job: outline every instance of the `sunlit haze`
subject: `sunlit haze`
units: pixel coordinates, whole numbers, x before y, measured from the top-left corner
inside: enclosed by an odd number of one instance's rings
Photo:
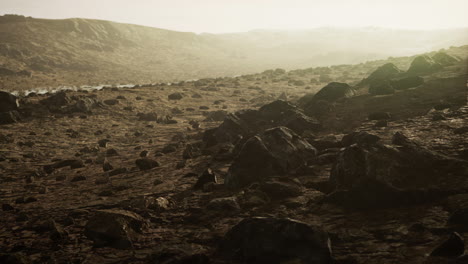
[[[60,0],[1,0],[0,5],[0,12],[4,14],[17,14],[42,18],[70,18],[74,17],[99,19],[150,26],[180,31],[221,33],[230,32],[241,32],[257,29],[303,29],[321,27],[378,27],[420,29],[453,28],[468,27],[468,0],[394,0],[390,1],[372,0],[231,0],[135,0],[131,1],[123,0],[82,0],[78,1]]]

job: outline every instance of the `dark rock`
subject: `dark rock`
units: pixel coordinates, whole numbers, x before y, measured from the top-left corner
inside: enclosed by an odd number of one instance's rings
[[[380,139],[378,136],[362,131],[359,132],[353,132],[344,136],[341,141],[341,145],[347,147],[353,144],[357,144],[363,146],[368,146],[376,144]]]
[[[168,144],[170,145],[167,145],[160,151],[165,154],[171,153],[177,151],[177,146],[173,144]]]
[[[316,117],[320,117],[325,115],[332,111],[334,108],[334,104],[325,100],[313,100],[311,103],[304,106],[305,112],[309,115]]]
[[[264,128],[270,128],[273,126],[285,126],[297,133],[301,134],[303,132],[307,130],[315,131],[320,128],[319,122],[315,119],[308,116],[303,113],[295,106],[288,102],[280,100],[277,100],[261,107],[258,112],[258,118],[264,120],[268,124],[272,124]]]
[[[102,210],[96,211],[94,216],[90,218],[85,227],[84,233],[89,239],[93,240],[96,247],[108,246],[120,249],[127,249],[133,247],[133,242],[138,236],[142,232],[145,222],[143,218],[137,214],[132,212],[121,210],[111,209],[113,210]]]
[[[289,219],[265,218],[256,217],[254,218],[248,218],[243,220],[228,231],[220,245],[218,251],[223,258],[230,261],[238,261],[244,263],[268,263],[272,264],[289,263],[303,263],[328,264],[332,263],[330,240],[326,232],[321,229],[320,227]]]
[[[63,91],[61,91],[47,98],[42,100],[41,103],[45,105],[50,106],[60,107],[65,106],[71,103],[72,99]]]
[[[468,163],[433,152],[410,140],[401,133],[395,133],[392,143],[397,146],[384,145],[379,143],[371,144],[351,145],[340,152],[330,174],[330,183],[336,190],[331,199],[339,200],[348,206],[364,208],[377,208],[428,201],[429,190],[436,189],[448,191],[460,188],[457,183],[452,185],[446,183],[445,179],[455,177],[451,175],[465,175]]]
[[[465,250],[465,246],[463,237],[462,237],[457,233],[455,232],[450,235],[450,237],[439,245],[432,251],[430,255],[432,256],[449,257],[457,257],[463,255]]]
[[[117,99],[110,99],[102,101],[107,105],[113,106],[119,104],[119,100]]]
[[[336,101],[341,98],[346,98],[354,96],[355,93],[351,86],[345,83],[333,82],[331,82],[324,87],[318,92],[317,92],[313,98],[314,101],[320,100],[324,100],[330,102],[332,102]]]
[[[228,115],[225,119],[223,123],[217,128],[206,131],[203,139],[207,144],[209,146],[215,145],[219,143],[230,142],[236,142],[241,137],[246,136],[251,134],[255,131],[250,122],[252,120],[259,120],[256,117],[257,112],[253,110],[247,110],[249,111],[236,112],[238,113]]]
[[[359,86],[368,85],[377,85],[399,76],[402,72],[402,71],[397,68],[393,63],[388,63],[379,67],[366,78],[362,80],[359,84]]]
[[[111,141],[108,139],[102,139],[98,141],[99,148],[100,147],[105,148],[107,147],[107,143]]]
[[[78,160],[74,161],[74,162],[70,164],[70,168],[73,169],[81,168],[85,167],[84,162],[81,160]]]
[[[423,84],[424,84],[424,78],[423,78],[419,76],[406,76],[408,77],[404,77],[396,79],[392,79],[391,82],[391,86],[396,90],[403,90],[419,86]]]
[[[180,93],[173,93],[169,95],[168,94],[168,99],[171,100],[181,100],[183,97],[184,96]]]
[[[217,183],[217,177],[215,173],[209,168],[207,168],[198,178],[198,179],[194,186],[194,189],[198,190],[203,188],[204,185],[208,183]]]
[[[114,149],[108,149],[106,152],[106,156],[108,157],[113,156],[117,156],[119,155],[118,152]]]
[[[39,101],[44,105],[52,112],[65,114],[69,114],[77,112],[87,113],[92,112],[93,108],[97,107],[101,105],[96,99],[89,97],[70,97],[63,91],[61,91],[47,98]]]
[[[162,197],[158,197],[158,198],[150,196],[139,196],[122,202],[121,205],[124,208],[134,208],[143,210],[148,209],[156,211],[161,211],[169,209],[170,205],[170,203],[166,198]]]
[[[59,169],[65,167],[70,167],[70,169],[74,169],[81,168],[85,167],[84,162],[81,160],[61,160],[63,161],[58,161],[53,164],[49,165],[45,165],[43,168],[44,172],[46,172],[48,175],[57,169]]]
[[[440,112],[435,112],[437,113],[433,113],[432,117],[432,121],[438,121],[445,120],[447,119],[444,114]]]
[[[395,93],[395,89],[393,87],[390,83],[391,82],[382,82],[384,83],[372,84],[369,88],[369,94],[374,95],[387,95]]]
[[[0,125],[5,124],[11,124],[19,122],[21,119],[21,117],[18,111],[8,111],[6,112],[0,112]]]
[[[199,149],[198,149],[191,144],[187,144],[185,149],[184,150],[182,155],[183,159],[188,159],[197,158],[195,157],[199,156]]]
[[[18,99],[15,95],[9,93],[4,91],[0,91],[0,113],[13,111],[17,111],[19,106]]]
[[[325,153],[318,156],[314,162],[314,164],[324,165],[327,164],[332,164],[336,161],[337,157],[337,153],[332,152],[330,153]]]
[[[249,138],[266,129],[281,126],[287,127],[295,132],[300,134],[307,130],[316,131],[320,129],[321,125],[317,120],[306,115],[295,106],[282,100],[278,100],[263,106],[258,111],[252,110],[245,110],[230,114],[225,118],[223,123],[217,128],[206,131],[202,141],[206,142],[208,147],[222,143],[226,143],[237,144],[241,138]]]
[[[236,188],[243,187],[251,183],[264,180],[273,176],[277,176],[293,174],[305,166],[308,160],[316,156],[316,149],[306,141],[286,127],[279,127],[266,130],[261,134],[253,137],[246,141],[237,157],[232,164],[225,179],[225,185],[232,188]]]
[[[137,159],[135,162],[137,166],[140,170],[149,170],[156,167],[158,167],[161,165],[155,160],[150,159],[146,158],[142,158],[144,159]]]
[[[299,134],[301,134],[305,132],[306,131],[317,131],[321,129],[322,127],[319,121],[316,119],[299,112],[294,113],[296,114],[292,114],[282,122],[284,126],[290,129]]]
[[[441,69],[442,65],[434,61],[433,59],[426,55],[420,55],[422,56],[417,56],[412,62],[407,72],[409,74],[428,74],[436,71]]]
[[[175,115],[176,114],[183,114],[184,112],[178,108],[176,107],[172,109],[171,108],[171,113]]]
[[[432,56],[433,61],[443,66],[450,66],[455,64],[459,62],[460,61],[456,58],[447,54],[448,53],[442,52],[437,52],[436,54]]]
[[[158,115],[155,113],[138,113],[137,116],[139,121],[158,121]]]
[[[326,149],[333,148],[340,148],[342,145],[340,141],[333,135],[330,135],[319,138],[309,139],[308,142],[310,142],[312,146],[314,146],[318,151],[322,151]]]

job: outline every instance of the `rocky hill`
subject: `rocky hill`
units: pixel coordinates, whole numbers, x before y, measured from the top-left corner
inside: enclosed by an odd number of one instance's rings
[[[97,20],[75,18],[62,20],[51,20],[11,15],[0,16],[0,66],[1,86],[6,87],[15,84],[27,87],[42,86],[53,86],[77,84],[149,83],[207,77],[230,76],[257,72],[278,67],[292,69],[339,64],[348,64],[386,58],[390,56],[404,56],[468,43],[468,29],[428,31],[410,31],[368,28],[364,29],[320,29],[297,31],[274,31],[260,30],[243,33],[223,34],[198,34],[186,32],[178,32],[162,29]],[[418,47],[410,49],[406,47]]]

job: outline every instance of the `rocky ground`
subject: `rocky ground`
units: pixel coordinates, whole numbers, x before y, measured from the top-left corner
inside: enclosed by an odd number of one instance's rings
[[[133,88],[108,88],[98,91],[73,91],[42,95],[33,94],[19,99],[19,109],[8,95],[0,93],[2,120],[9,124],[0,125],[0,199],[2,206],[0,217],[0,263],[467,263],[464,240],[468,238],[467,227],[468,213],[468,121],[468,108],[466,104],[466,70],[462,62],[435,72],[422,73],[424,84],[383,94],[367,94],[366,89],[339,84],[329,85],[320,96],[305,96],[304,86],[290,86],[286,95],[283,86],[274,81],[283,72],[164,85],[140,86]]]

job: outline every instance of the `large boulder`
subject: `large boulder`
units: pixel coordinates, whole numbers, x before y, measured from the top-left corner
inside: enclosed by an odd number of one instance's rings
[[[330,239],[327,233],[321,227],[290,219],[254,217],[245,219],[233,227],[225,236],[219,247],[218,251],[224,260],[233,261],[237,261],[242,263],[277,264],[281,263],[324,264],[333,263]]]
[[[437,52],[436,54],[432,56],[432,58],[434,61],[434,62],[438,63],[443,66],[450,66],[455,64],[460,61],[456,58],[447,54],[448,53],[442,52]]]
[[[379,67],[366,78],[361,81],[359,85],[373,85],[378,84],[384,81],[390,80],[390,79],[398,77],[402,72],[401,70],[396,67],[393,63],[388,63]]]
[[[253,126],[251,121],[256,120],[257,111],[253,110],[246,110],[230,114],[225,118],[223,122],[219,127],[212,129],[206,130],[203,137],[203,141],[209,146],[215,145],[219,143],[226,143],[224,142],[236,143],[242,138],[255,133],[256,128]]]
[[[285,127],[278,127],[269,129],[258,135],[252,137],[245,142],[231,166],[225,179],[225,185],[231,188],[238,188],[246,186],[254,182],[262,181],[274,176],[293,174],[304,167],[308,161],[316,156],[316,149],[305,140],[289,129]]]
[[[393,140],[393,145],[384,145],[375,140],[356,141],[357,143],[342,150],[339,154],[330,174],[330,183],[336,190],[330,199],[354,207],[375,207],[394,206],[422,200],[418,195],[425,195],[429,191],[435,189],[442,191],[449,191],[462,187],[454,183],[461,179],[455,180],[453,175],[467,175],[468,163],[436,153],[425,148],[410,140],[401,133],[395,133]]]
[[[386,82],[379,83],[375,83],[370,85],[368,92],[372,95],[387,95],[395,93],[395,90],[389,82],[385,81]]]
[[[318,93],[317,92],[313,98],[314,101],[319,100],[323,100],[331,102],[333,102],[341,98],[352,97],[355,93],[351,86],[345,83],[336,82],[332,82],[323,87]]]
[[[216,121],[214,122],[222,121],[225,119],[228,114],[228,112],[223,110],[215,110],[217,111],[212,111],[204,113],[203,114],[206,118],[205,117],[205,121]]]
[[[0,113],[2,112],[17,111],[19,106],[18,102],[18,98],[12,94],[8,93],[9,92],[0,91]]]
[[[295,106],[290,103],[282,100],[278,100],[263,106],[259,109],[258,114],[259,118],[268,124],[275,126],[285,126],[291,129],[295,132],[300,134],[307,130],[315,131],[321,128],[320,123],[315,119],[306,115]],[[264,128],[269,128],[268,126]]]
[[[393,79],[390,81],[392,86],[395,90],[403,90],[419,86],[423,84],[424,84],[424,80],[422,77],[418,76],[407,76],[405,77],[397,78]]]
[[[307,130],[315,131],[321,128],[320,123],[315,119],[304,114],[300,109],[288,102],[279,100],[263,106],[258,110],[244,110],[231,114],[227,115],[223,122],[219,127],[205,131],[203,140],[209,147],[221,143],[228,143],[237,144],[242,138],[246,139],[266,129],[281,126],[287,127],[300,134]]]
[[[41,103],[47,106],[54,107],[62,107],[67,105],[71,103],[72,99],[69,97],[65,91],[60,91],[45,99],[41,100]]]
[[[108,246],[121,249],[131,248],[133,246],[133,242],[138,236],[142,232],[145,222],[143,218],[137,214],[129,211],[114,209],[107,210],[98,210],[95,214],[86,224],[84,233],[89,239],[93,240],[96,247]]]
[[[52,112],[57,113],[67,114],[76,113],[90,113],[95,108],[102,105],[95,98],[84,96],[74,96],[70,97],[65,91],[61,91],[53,95],[40,101],[44,105]]]
[[[407,73],[412,75],[417,74],[428,74],[436,71],[441,69],[442,65],[441,64],[434,61],[433,59],[426,55],[420,55],[422,56],[417,56],[412,62],[408,70],[407,69]]]

